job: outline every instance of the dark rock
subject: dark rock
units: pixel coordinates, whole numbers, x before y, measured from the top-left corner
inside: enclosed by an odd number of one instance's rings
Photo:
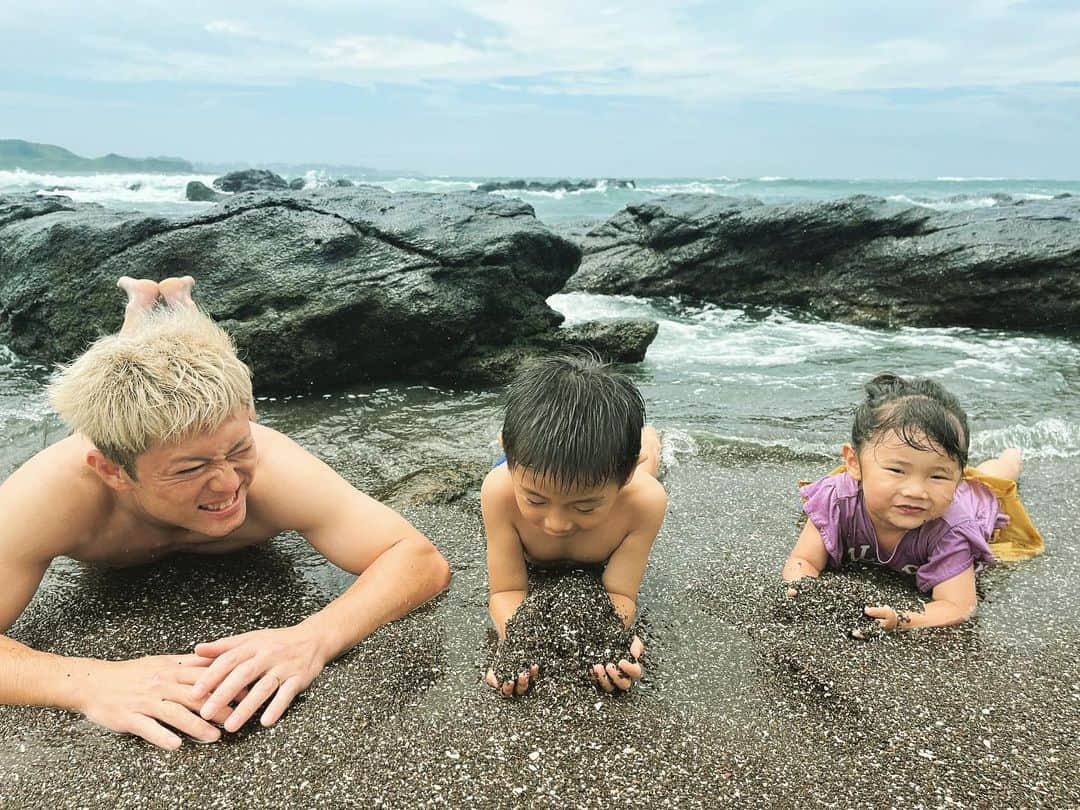
[[[1015,202],[946,213],[865,196],[820,203],[765,205],[753,199],[677,195],[630,206],[583,237],[583,264],[566,289],[651,296],[683,295],[729,306],[788,307],[830,320],[877,326],[962,326],[1075,333],[1080,324],[1080,203],[1070,199]]]
[[[288,184],[288,187],[293,190],[301,190],[305,187],[306,183],[306,179],[302,177],[297,177],[290,180]]]
[[[143,188],[143,183],[139,181],[136,181],[128,185],[128,190],[135,191],[139,191]]]
[[[643,360],[648,347],[656,337],[658,326],[657,322],[641,319],[617,319],[608,321],[591,321],[536,335],[466,361],[459,369],[460,379],[478,384],[508,381],[522,362],[546,354],[583,348],[594,351],[607,361],[617,363],[635,363]]]
[[[352,181],[346,178],[339,178],[330,183],[331,187],[344,187],[342,188],[352,187],[355,185]]]
[[[607,179],[589,179],[581,181],[571,181],[565,179],[549,182],[517,180],[488,182],[478,185],[476,191],[487,192],[502,190],[516,190],[549,192],[560,191],[575,191],[598,188],[603,185],[609,188],[636,188],[634,180],[609,178]]]
[[[194,201],[217,202],[228,199],[228,195],[217,192],[207,186],[199,181],[189,181],[186,187],[185,194],[187,201]]]
[[[98,336],[119,328],[122,306],[115,279],[124,274],[156,279],[186,274],[197,277],[196,300],[234,335],[241,356],[252,365],[259,391],[329,389],[357,381],[378,379],[501,380],[508,369],[498,362],[486,370],[479,361],[514,346],[514,352],[539,351],[565,343],[561,317],[544,300],[561,288],[578,265],[580,250],[536,221],[531,208],[517,201],[470,193],[438,195],[389,192],[375,187],[231,196],[219,206],[181,221],[26,195],[0,197],[0,341],[24,357],[45,362],[70,360]],[[616,326],[581,330],[581,339],[614,352],[623,345],[636,357],[647,343],[649,327]]]
[[[270,191],[288,188],[288,183],[280,176],[267,170],[251,169],[231,172],[221,177],[216,178],[212,183],[213,187],[222,191],[233,192],[242,192],[262,190]]]
[[[478,491],[488,470],[483,467],[457,465],[438,465],[414,471],[372,492],[377,499],[398,508],[404,508],[417,504],[449,504],[459,500],[471,491]]]

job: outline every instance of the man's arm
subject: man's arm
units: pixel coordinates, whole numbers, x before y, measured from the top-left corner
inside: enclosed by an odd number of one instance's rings
[[[226,730],[238,730],[267,699],[271,701],[261,717],[263,725],[272,725],[330,661],[384,624],[401,617],[446,588],[451,574],[446,560],[424,536],[393,510],[357,490],[329,467],[288,438],[267,428],[253,426],[260,458],[249,506],[254,516],[279,530],[296,529],[329,561],[359,577],[341,596],[307,619],[291,627],[255,631],[197,646],[195,653],[216,659],[192,690],[196,699],[209,695],[202,707],[203,718],[219,713],[245,689],[249,690],[225,722]]]
[[[205,741],[215,741],[221,733],[197,714],[198,704],[189,698],[190,686],[210,661],[196,656],[162,656],[115,662],[88,658],[74,658],[38,651],[0,634],[0,703],[11,705],[42,705],[82,712],[93,722],[115,731],[135,734],[163,748],[178,748],[183,740],[166,726]],[[72,549],[71,527],[85,529],[93,524],[93,498],[66,474],[72,470],[62,464],[63,450],[50,448],[44,461],[39,457],[30,461],[0,485],[0,513],[5,516],[0,535],[0,632],[7,633],[29,603],[52,559]]]

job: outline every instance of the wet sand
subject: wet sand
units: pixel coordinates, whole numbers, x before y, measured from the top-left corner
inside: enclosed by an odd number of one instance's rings
[[[583,680],[551,678],[522,699],[502,700],[479,680],[494,651],[486,614],[486,576],[476,492],[422,504],[423,481],[385,492],[438,545],[455,569],[452,589],[410,617],[385,628],[330,666],[273,730],[252,725],[214,745],[187,744],[171,754],[53,709],[0,707],[0,807],[309,807],[320,806],[619,807],[812,806],[871,807],[1063,807],[1080,805],[1080,644],[1075,587],[1080,571],[1080,493],[1073,459],[1030,464],[1022,493],[1049,546],[1044,557],[985,575],[979,617],[963,627],[852,640],[847,632],[860,593],[910,599],[914,591],[893,578],[855,572],[833,576],[827,599],[800,612],[782,599],[776,575],[797,532],[796,480],[828,470],[828,462],[707,452],[671,467],[666,477],[671,507],[643,586],[638,630],[645,642],[646,678],[628,695],[606,695]],[[11,635],[34,646],[62,653],[111,657],[187,651],[198,641],[259,627],[295,622],[342,590],[352,578],[319,560],[297,537],[282,536],[263,549],[211,560],[184,556],[151,568],[108,572],[59,562]]]

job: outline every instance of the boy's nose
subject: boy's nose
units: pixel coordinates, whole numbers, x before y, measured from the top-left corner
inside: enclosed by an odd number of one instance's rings
[[[551,534],[563,534],[568,532],[573,528],[573,524],[567,519],[562,517],[548,514],[544,520],[544,527],[547,532]]]

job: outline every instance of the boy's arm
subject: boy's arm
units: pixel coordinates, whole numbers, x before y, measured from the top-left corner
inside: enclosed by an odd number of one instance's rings
[[[386,623],[403,616],[447,587],[450,575],[448,564],[427,538],[396,512],[361,492],[291,439],[267,428],[253,425],[261,460],[248,509],[274,531],[296,529],[330,562],[359,576],[346,591],[310,617],[291,627],[258,630],[196,646],[196,654],[216,659],[191,690],[195,699],[207,696],[201,712],[205,719],[223,710],[246,688],[248,692],[225,722],[226,730],[236,731],[268,700],[260,722],[271,726],[329,662]]]
[[[868,607],[865,611],[866,615],[878,619],[886,630],[944,626],[958,624],[967,620],[974,612],[977,602],[974,567],[970,565],[966,570],[934,587],[932,594],[932,601],[926,604],[922,612],[909,612],[897,611],[890,606]]]
[[[505,638],[505,627],[507,619],[512,616],[526,596],[528,584],[528,574],[520,539],[511,519],[515,506],[505,467],[498,467],[489,473],[481,487],[481,505],[487,544],[487,557],[489,588],[489,612],[500,639]]]
[[[636,610],[636,601],[650,553],[665,516],[667,504],[667,496],[662,486],[652,478],[647,478],[641,482],[643,486],[639,507],[635,510],[635,523],[630,532],[610,557],[604,569],[603,584],[618,614],[627,628],[631,626]]]
[[[806,577],[817,578],[828,563],[828,554],[819,531],[812,521],[807,520],[791,553],[782,571],[782,579],[787,582],[793,582]]]

